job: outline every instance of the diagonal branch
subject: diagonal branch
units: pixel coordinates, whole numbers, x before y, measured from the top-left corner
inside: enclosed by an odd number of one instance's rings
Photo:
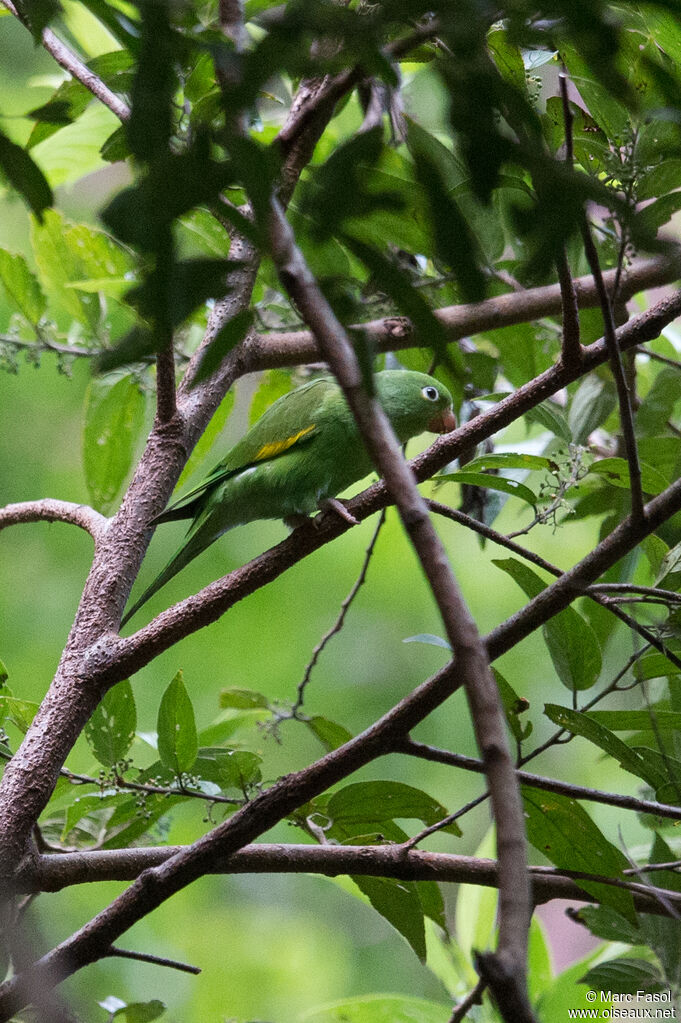
[[[681,820],[681,807],[650,800],[600,790],[534,774],[523,770],[516,770],[518,781],[530,787],[565,795],[569,797],[654,815],[673,820]],[[450,765],[480,774],[484,773],[484,765],[481,760],[461,754],[438,748],[408,738],[401,745],[398,751],[408,755],[432,762]]]
[[[475,625],[449,567],[447,556],[429,517],[427,509],[379,402],[365,393],[359,364],[348,337],[325,299],[294,240],[293,232],[276,200],[270,210],[271,252],[281,280],[304,318],[344,392],[366,446],[400,514],[405,529],[418,556],[440,612],[472,713],[478,745],[485,761],[497,829],[500,875],[499,942],[497,955],[486,957],[485,969],[513,987],[523,1014],[516,1019],[532,1020],[525,984],[527,938],[530,916],[530,894],[526,871],[524,827],[520,798],[514,774],[498,692]]]
[[[88,68],[86,64],[55,35],[50,28],[45,28],[42,34],[42,44],[45,49],[63,69],[79,82],[119,118],[123,123],[130,119],[130,107],[106,86],[102,80]],[[25,25],[25,20],[11,0],[0,0],[4,7],[15,17]]]

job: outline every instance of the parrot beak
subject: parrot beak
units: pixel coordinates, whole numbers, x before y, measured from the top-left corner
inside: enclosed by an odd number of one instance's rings
[[[427,425],[428,430],[434,433],[444,434],[453,431],[457,426],[457,420],[451,408],[444,409],[430,420]]]

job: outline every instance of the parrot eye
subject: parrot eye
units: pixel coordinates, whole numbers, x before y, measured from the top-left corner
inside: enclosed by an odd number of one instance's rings
[[[423,397],[429,401],[434,402],[438,400],[439,396],[439,391],[433,386],[425,386],[421,392]]]

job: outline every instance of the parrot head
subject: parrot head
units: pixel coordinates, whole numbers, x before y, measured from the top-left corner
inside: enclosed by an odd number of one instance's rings
[[[407,370],[379,372],[375,377],[377,395],[399,439],[404,441],[423,432],[446,433],[456,428],[457,422],[453,411],[451,394],[441,382],[426,374]]]

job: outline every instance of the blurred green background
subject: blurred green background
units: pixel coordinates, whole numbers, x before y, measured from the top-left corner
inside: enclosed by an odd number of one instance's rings
[[[204,971],[199,979],[133,962],[110,961],[89,968],[66,984],[63,991],[88,1019],[105,1018],[94,1002],[112,994],[127,1001],[160,998],[170,1005],[166,1019],[191,1023],[237,1018],[293,1023],[309,1008],[354,994],[390,990],[447,1002],[446,990],[383,919],[331,879],[303,876],[207,878],[180,894],[127,935],[122,945],[194,963]],[[358,572],[375,523],[369,521],[290,570],[276,582],[234,607],[221,621],[165,653],[133,679],[141,731],[153,731],[161,693],[181,667],[202,728],[217,716],[219,690],[230,685],[260,690],[273,700],[292,701],[313,647],[333,621]],[[403,640],[418,633],[442,633],[438,617],[414,557],[391,510],[370,568],[368,581],[350,612],[346,628],[324,652],[308,690],[305,711],[323,714],[357,733],[446,661],[444,650]],[[0,533],[0,653],[15,693],[37,702],[44,695],[58,661],[90,565],[91,540],[83,531],[63,524],[20,525]],[[49,497],[88,502],[81,460],[82,405],[90,376],[85,359],[75,365],[71,380],[58,373],[54,358],[45,356],[39,369],[23,364],[16,375],[0,372],[0,504]],[[56,67],[12,18],[0,18],[0,88],[3,130],[22,140],[30,123],[20,116],[49,98]],[[518,588],[488,561],[503,554],[452,523],[438,523],[455,571],[481,631],[487,632],[524,603]],[[136,624],[274,544],[287,534],[284,525],[260,522],[231,532],[174,580],[136,619]],[[40,897],[29,913],[30,932],[37,952],[73,932],[123,887],[104,883]],[[551,732],[539,716],[544,699],[567,703],[569,697],[556,678],[540,635],[535,634],[497,664],[519,694],[530,701],[538,742]],[[480,777],[392,755],[352,779],[392,778],[418,785],[453,811],[484,789]],[[308,763],[323,751],[302,725],[288,721],[279,738],[255,729],[249,737],[264,757],[263,777],[268,780]],[[532,766],[532,770],[616,790],[624,789],[617,767],[599,763],[593,750],[578,739],[566,750],[559,747]],[[592,519],[553,531],[546,526],[525,537],[528,546],[565,568],[584,554],[596,535]],[[463,694],[459,694],[419,729],[415,737],[467,754],[476,753]],[[96,222],[96,211],[126,174],[115,168],[97,171],[74,188],[66,184],[58,192],[58,206],[74,219]],[[0,246],[27,253],[28,217],[22,204],[5,193],[0,203]],[[155,841],[188,842],[206,830],[204,805],[183,806],[156,831]],[[489,827],[489,812],[484,804],[463,820],[464,838],[435,836],[429,847],[463,853],[474,852]],[[141,581],[149,581],[177,544],[183,526],[171,524],[158,531],[142,570]],[[245,429],[250,380],[239,383],[241,399],[202,471]],[[504,531],[521,527],[531,515],[526,507],[511,501],[496,525]],[[93,757],[83,741],[68,766],[97,774]],[[642,839],[639,826],[631,815],[621,820],[624,841],[632,846]],[[301,835],[283,824],[264,839],[299,842]],[[608,829],[616,817],[611,809],[593,806],[589,812]],[[608,650],[603,678],[608,680],[625,658]],[[0,293],[0,333],[8,328],[10,314]],[[133,751],[141,764],[151,759],[143,743]]]

